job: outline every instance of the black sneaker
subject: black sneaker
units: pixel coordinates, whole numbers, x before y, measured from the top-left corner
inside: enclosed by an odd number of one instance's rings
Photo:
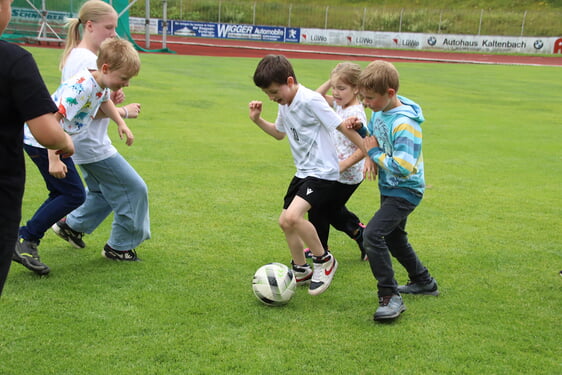
[[[102,255],[106,258],[111,260],[122,261],[140,261],[134,249],[130,250],[123,251],[119,251],[112,248],[106,244],[102,251]]]
[[[13,253],[12,260],[21,264],[30,270],[40,275],[47,275],[50,271],[49,267],[40,261],[37,248],[38,244],[36,242],[28,241],[22,238],[18,238],[15,248]]]
[[[438,285],[435,279],[431,278],[429,282],[424,283],[416,282],[409,281],[406,285],[402,285],[398,286],[399,293],[410,294],[417,294],[438,296],[439,294]]]
[[[406,308],[402,301],[402,297],[398,295],[387,296],[379,297],[379,306],[376,311],[374,315],[374,320],[383,320],[394,319],[400,316],[400,314],[406,310]]]
[[[61,238],[68,242],[73,246],[77,248],[81,249],[86,247],[86,245],[82,239],[84,233],[79,232],[75,231],[68,226],[65,219],[61,219],[50,228]]]

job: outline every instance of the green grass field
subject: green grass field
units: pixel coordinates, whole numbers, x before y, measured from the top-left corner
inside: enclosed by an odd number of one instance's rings
[[[218,58],[144,54],[141,73],[126,91],[127,101],[143,103],[142,117],[128,122],[137,139],[130,149],[118,140],[116,126],[111,133],[121,152],[142,175],[150,188],[152,238],[137,249],[143,262],[120,265],[99,256],[112,222],[108,220],[86,239],[87,249],[77,251],[49,232],[39,247],[42,260],[51,267],[51,275],[41,278],[14,263],[0,303],[0,373],[5,375],[56,374],[457,374],[562,374],[561,318],[562,308],[562,219],[562,128],[560,122],[561,68],[543,67],[397,63],[402,79],[401,94],[419,102],[425,110],[424,151],[428,188],[425,199],[409,220],[410,240],[441,286],[441,297],[404,296],[407,311],[393,324],[381,324],[371,321],[376,305],[375,282],[366,263],[360,261],[356,245],[343,234],[333,231],[330,244],[341,265],[329,291],[315,298],[300,288],[289,305],[281,308],[264,307],[252,294],[251,277],[259,266],[274,261],[289,263],[289,253],[277,223],[284,192],[294,170],[287,142],[273,140],[248,120],[247,103],[254,98],[265,101],[264,117],[274,121],[277,109],[250,80],[258,58]],[[324,82],[336,61],[293,60],[298,80],[312,89]],[[28,181],[22,214],[26,221],[46,196],[46,189],[34,165],[28,162]],[[367,222],[379,204],[376,183],[365,181],[348,206]],[[31,48],[51,92],[60,78],[56,67],[61,50]],[[407,282],[404,270],[396,267],[398,282]]]

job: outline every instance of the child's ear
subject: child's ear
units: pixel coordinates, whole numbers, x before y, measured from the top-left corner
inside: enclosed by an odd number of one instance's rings
[[[395,97],[396,95],[396,90],[392,88],[388,88],[390,89],[387,89],[388,96],[391,98]]]
[[[293,86],[295,82],[294,81],[294,77],[290,76],[287,79],[287,85],[291,87],[292,86]]]
[[[110,70],[110,68],[108,64],[102,64],[101,69],[102,73],[104,74],[108,74]]]

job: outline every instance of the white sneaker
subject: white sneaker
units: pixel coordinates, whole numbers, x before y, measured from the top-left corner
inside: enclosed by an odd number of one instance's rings
[[[334,256],[328,251],[327,254],[322,257],[313,257],[313,273],[311,282],[309,288],[309,294],[314,295],[318,295],[322,293],[329,287],[331,283],[338,266],[338,263]]]

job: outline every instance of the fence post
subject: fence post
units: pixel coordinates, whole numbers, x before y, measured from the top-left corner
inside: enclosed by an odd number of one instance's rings
[[[399,34],[401,32],[402,24],[402,22],[404,9],[403,7],[400,12],[399,30]]]
[[[254,2],[253,7],[253,19],[252,24],[255,25],[256,23],[256,2]]]
[[[327,29],[328,19],[329,6],[326,6],[325,15],[325,29]]]
[[[150,47],[150,0],[145,0],[145,46],[148,50]]]
[[[291,27],[291,22],[292,8],[292,4],[289,4],[288,13],[289,13],[288,16],[288,27]]]
[[[221,12],[222,4],[222,0],[219,1],[218,17],[218,23],[222,22],[221,21]]]
[[[481,10],[479,24],[478,31],[477,35],[481,35],[481,30],[483,15],[484,11],[482,8]]]
[[[521,34],[520,36],[522,37],[524,33],[525,22],[526,20],[527,11],[525,11],[523,17],[521,29]]]
[[[363,31],[365,30],[366,16],[366,7],[364,7],[363,12],[363,16],[361,30]]]
[[[440,13],[439,21],[438,30],[438,34],[442,33],[441,32],[441,28],[442,20],[443,11],[441,8]]]

